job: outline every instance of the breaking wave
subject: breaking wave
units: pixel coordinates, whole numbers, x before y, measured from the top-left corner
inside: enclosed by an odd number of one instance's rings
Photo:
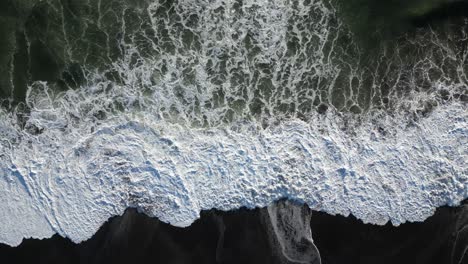
[[[152,1],[133,10],[133,16],[126,16],[130,7],[123,9],[119,26],[123,35],[118,41],[123,56],[102,68],[84,67],[85,82],[77,89],[58,92],[49,82],[36,82],[29,86],[23,110],[0,111],[0,242],[18,245],[24,237],[49,237],[56,232],[77,242],[87,239],[111,216],[122,214],[127,207],[134,207],[173,225],[187,226],[197,219],[201,210],[264,207],[277,200],[284,198],[307,204],[310,208],[334,214],[352,214],[368,223],[383,224],[389,221],[396,225],[406,221],[421,221],[432,215],[437,206],[454,205],[468,197],[468,137],[466,97],[467,75],[466,23],[450,30],[451,37],[435,30],[421,30],[389,44],[381,44],[371,59],[364,57],[352,35],[339,19],[332,4],[320,1],[181,1],[175,2]],[[126,32],[128,22],[140,23],[136,31]]]

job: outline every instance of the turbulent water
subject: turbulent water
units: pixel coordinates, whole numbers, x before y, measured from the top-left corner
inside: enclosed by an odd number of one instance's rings
[[[177,226],[187,226],[197,219],[201,210],[214,208],[227,210],[243,207],[262,207],[283,198],[305,203],[311,208],[334,214],[352,214],[366,222],[377,224],[421,221],[430,216],[438,206],[457,204],[468,196],[468,113],[467,109],[468,61],[468,21],[462,20],[442,26],[417,29],[390,40],[370,41],[359,39],[340,14],[338,2],[318,1],[230,1],[220,0],[138,1],[130,5],[122,1],[102,1],[68,4],[52,0],[35,4],[25,36],[19,38],[32,57],[35,49],[54,53],[56,66],[68,69],[59,78],[31,62],[29,74],[38,80],[28,83],[23,102],[0,111],[0,242],[16,246],[25,237],[44,238],[57,233],[78,242],[89,238],[109,217],[120,214],[128,207],[135,207],[150,215]],[[20,83],[17,52],[12,61],[9,104],[21,97],[16,92]],[[41,11],[51,18],[46,23],[39,18]],[[30,27],[45,27],[45,32]]]

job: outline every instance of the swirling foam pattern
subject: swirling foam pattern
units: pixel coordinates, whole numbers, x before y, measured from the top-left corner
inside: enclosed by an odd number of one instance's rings
[[[229,210],[241,207],[263,207],[278,199],[285,198],[308,204],[312,209],[335,214],[352,214],[368,223],[383,224],[389,221],[396,225],[406,221],[423,221],[440,205],[455,205],[468,196],[468,137],[466,95],[466,35],[462,29],[459,36],[448,39],[436,32],[421,32],[394,47],[396,53],[385,49],[375,61],[376,68],[363,68],[357,59],[358,49],[353,43],[341,41],[339,35],[350,36],[336,17],[333,7],[320,1],[245,1],[239,8],[227,1],[178,1],[172,9],[155,1],[139,11],[151,18],[147,25],[160,35],[153,51],[142,54],[137,44],[142,40],[150,42],[154,36],[139,37],[121,43],[125,55],[105,69],[87,71],[87,83],[78,89],[56,94],[47,82],[36,82],[29,87],[26,103],[30,111],[23,124],[13,112],[0,111],[0,242],[16,246],[25,237],[45,238],[57,233],[78,242],[87,239],[111,216],[122,214],[126,207],[135,207],[172,225],[187,226],[197,219],[201,210],[214,208]],[[327,103],[329,110],[316,112],[314,107]],[[408,46],[417,52],[413,54],[402,54]],[[186,25],[194,13],[198,23]],[[312,19],[305,29],[301,18]],[[163,12],[175,12],[178,16],[165,16]],[[188,46],[184,36],[191,34]]]

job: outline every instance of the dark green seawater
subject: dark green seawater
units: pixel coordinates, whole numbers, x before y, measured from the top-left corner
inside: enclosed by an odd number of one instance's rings
[[[37,81],[45,81],[56,93],[89,85],[91,73],[98,72],[106,79],[117,85],[125,83],[125,77],[113,69],[112,64],[125,59],[130,67],[137,67],[143,60],[154,60],[154,85],[160,76],[170,75],[181,80],[181,84],[170,88],[182,104],[192,104],[190,112],[183,114],[196,125],[206,125],[214,122],[201,112],[219,110],[222,122],[252,117],[262,119],[280,115],[306,118],[313,109],[322,113],[331,108],[346,112],[361,113],[376,108],[396,108],[399,100],[409,90],[430,90],[435,82],[442,79],[459,79],[457,68],[466,69],[466,65],[460,65],[460,59],[450,55],[437,42],[445,44],[461,57],[466,52],[463,39],[467,22],[463,17],[447,18],[434,22],[426,15],[448,7],[452,1],[443,0],[385,1],[361,0],[339,0],[323,1],[320,8],[316,1],[284,1],[294,9],[286,22],[289,26],[285,32],[270,32],[266,34],[284,34],[279,40],[264,38],[258,33],[268,31],[262,24],[248,26],[233,22],[261,16],[261,10],[253,6],[247,6],[240,0],[232,2],[229,7],[221,5],[209,15],[218,26],[210,25],[196,7],[191,10],[182,10],[176,1],[146,1],[104,0],[100,1],[60,0],[9,0],[1,2],[0,83],[0,93],[5,108],[25,101],[27,88]],[[186,91],[194,88],[199,86],[210,86],[210,99],[206,101],[187,98]],[[466,92],[441,90],[442,98],[466,98]],[[171,116],[187,111],[173,105],[164,107],[164,115]],[[429,101],[420,106],[422,112],[429,111],[437,102]],[[201,77],[194,69],[201,66],[208,77]],[[265,23],[285,23],[271,18],[263,17]],[[222,41],[218,49],[213,49],[214,41]],[[153,93],[142,84],[142,93]],[[114,109],[125,109],[120,103],[115,103]],[[416,26],[413,22],[419,18],[423,21]],[[216,60],[207,60],[206,56],[215,56]],[[171,73],[173,67],[184,70]],[[205,10],[210,7],[202,4],[200,8]],[[321,13],[323,8],[328,8],[327,14]],[[413,66],[425,63],[429,65],[421,67]],[[226,17],[228,8],[233,13]],[[222,25],[231,22],[231,28]],[[272,2],[272,6],[285,4]],[[198,87],[199,92],[208,88]],[[319,30],[328,30],[327,35]],[[168,61],[164,56],[173,56]],[[206,39],[207,33],[214,35]]]
[[[365,222],[384,225],[390,221],[396,225],[409,221],[424,221],[441,205],[456,205],[468,197],[467,156],[468,136],[468,22],[467,1],[339,0],[5,0],[0,3],[0,200],[0,242],[16,245],[25,237],[45,238],[57,233],[78,243],[92,236],[103,222],[131,207],[176,226],[186,227],[195,221],[202,210],[264,207],[277,200],[288,199],[331,214],[354,215]],[[285,228],[274,231],[281,237],[288,256],[295,256],[296,241],[312,241],[310,231],[297,209],[290,212],[279,207],[268,212],[275,216],[274,221]],[[298,223],[302,229],[287,230],[290,223]],[[307,237],[294,237],[300,233]]]

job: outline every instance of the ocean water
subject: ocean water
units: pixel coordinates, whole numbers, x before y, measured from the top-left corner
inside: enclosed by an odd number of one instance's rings
[[[468,20],[461,18],[438,25],[410,29],[404,20],[414,12],[426,12],[433,7],[420,7],[419,2],[399,8],[402,24],[363,34],[361,25],[350,23],[350,12],[341,1],[226,1],[222,0],[132,1],[61,2],[51,1],[18,1],[11,23],[17,31],[5,37],[2,74],[9,77],[2,79],[3,107],[0,112],[0,242],[16,246],[25,237],[43,238],[58,233],[77,242],[87,239],[109,218],[131,207],[176,226],[187,226],[197,219],[201,210],[263,207],[284,198],[307,204],[310,208],[334,214],[353,215],[365,222],[379,224],[425,220],[439,206],[457,204],[468,197],[468,130],[467,126]]]

